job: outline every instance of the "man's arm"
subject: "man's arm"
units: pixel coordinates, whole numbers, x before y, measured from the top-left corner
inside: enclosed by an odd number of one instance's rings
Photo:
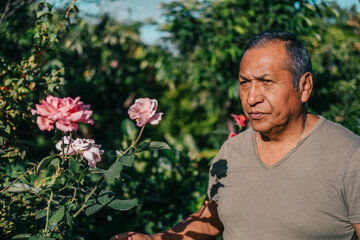
[[[156,234],[151,236],[133,232],[127,233],[119,234],[111,238],[111,240],[181,240],[193,239],[200,240],[204,240],[211,239],[221,233],[223,229],[223,226],[218,216],[217,207],[217,202],[211,200],[205,199],[205,200],[201,208],[196,212],[170,229]]]
[[[353,224],[353,228],[354,227],[358,238],[360,239],[360,223],[356,223],[358,224]]]

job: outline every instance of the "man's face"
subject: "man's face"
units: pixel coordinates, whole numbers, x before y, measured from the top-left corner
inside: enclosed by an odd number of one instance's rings
[[[292,80],[291,73],[285,69],[287,57],[284,44],[280,42],[269,43],[261,47],[251,49],[245,52],[240,65],[239,80],[240,84],[239,93],[243,108],[245,114],[251,122],[254,130],[264,134],[277,133],[286,130],[287,126],[291,126],[292,120],[296,119],[301,113],[302,107],[301,96],[300,92],[295,90]]]

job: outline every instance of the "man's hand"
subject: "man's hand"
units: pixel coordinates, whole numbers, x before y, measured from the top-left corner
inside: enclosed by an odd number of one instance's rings
[[[151,236],[139,233],[131,232],[127,232],[129,233],[123,233],[116,235],[111,238],[111,240],[152,240],[153,238]]]
[[[170,229],[156,234],[151,236],[132,232],[119,234],[111,238],[111,240],[207,240],[212,239],[223,231],[223,226],[218,216],[217,209],[217,202],[206,199],[205,200],[201,208],[196,212]]]

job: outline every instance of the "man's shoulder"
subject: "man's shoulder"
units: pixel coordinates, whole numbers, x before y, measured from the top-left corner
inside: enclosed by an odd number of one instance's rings
[[[237,144],[240,142],[238,141],[248,140],[246,141],[251,140],[252,137],[254,133],[254,130],[250,127],[249,127],[243,131],[239,133],[233,137],[225,141],[225,143],[230,144]]]
[[[323,117],[323,121],[318,130],[320,134],[318,135],[321,139],[321,141],[328,142],[332,142],[332,144],[335,144],[341,146],[352,146],[356,148],[360,147],[360,136],[357,135],[353,132],[344,126],[338,123],[328,120]]]
[[[348,138],[349,140],[360,141],[360,136],[356,134],[352,131],[344,126],[338,123],[334,122],[330,120],[325,119],[325,130],[326,130],[328,134],[333,134],[331,135],[339,136],[343,138]]]

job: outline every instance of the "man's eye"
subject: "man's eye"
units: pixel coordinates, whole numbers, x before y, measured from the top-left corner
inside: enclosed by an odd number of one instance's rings
[[[264,79],[262,81],[267,84],[274,82],[271,80]]]
[[[240,85],[246,85],[251,82],[249,81],[240,81]]]

